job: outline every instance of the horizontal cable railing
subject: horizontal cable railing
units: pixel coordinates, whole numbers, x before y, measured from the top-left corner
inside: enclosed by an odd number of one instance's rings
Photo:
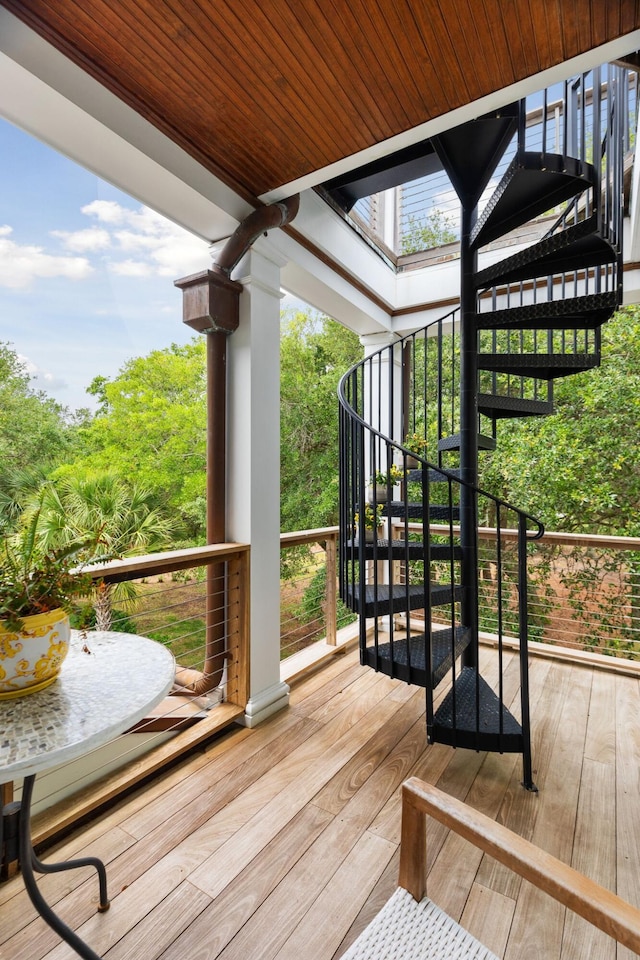
[[[139,634],[156,640],[172,651],[176,660],[176,683],[168,696],[131,730],[112,741],[107,748],[99,748],[78,760],[38,776],[34,808],[33,834],[36,842],[44,841],[119,795],[243,715],[248,700],[249,660],[249,545],[232,543],[184,549],[116,560],[86,568],[95,582],[95,589],[71,614],[75,638],[90,656],[95,631],[105,631],[126,650],[129,634]],[[145,672],[145,663],[132,660],[128,666],[138,685]],[[5,803],[19,796],[19,789],[5,783],[3,791]],[[198,692],[203,679],[209,681],[203,694]]]
[[[185,693],[196,692],[211,695],[215,685],[208,678],[216,678],[214,701],[226,700],[241,706],[246,705],[245,676],[247,663],[240,663],[240,649],[246,659],[246,608],[248,593],[248,547],[240,544],[217,544],[117,560],[89,567],[89,572],[96,584],[94,595],[75,615],[73,624],[80,628],[106,629],[124,633],[138,633],[156,640],[168,647],[176,658],[176,686]]]
[[[631,660],[640,660],[640,538],[571,533],[545,532],[544,537],[529,546],[529,562],[528,607],[530,640],[565,648]],[[487,635],[498,635],[499,627],[495,605],[497,585],[494,552],[496,529],[482,527],[478,529],[480,572],[479,627]],[[510,614],[514,627],[517,612],[515,546],[518,533],[516,529],[501,529],[503,570],[507,583],[502,628],[508,636]],[[431,525],[432,534],[448,534],[450,527]],[[420,530],[419,525],[408,525],[408,532]]]
[[[612,89],[615,81],[615,65],[604,65],[527,97],[524,146],[525,151],[543,154],[563,154],[597,163],[599,159],[598,146],[610,120]],[[459,204],[448,176],[441,170],[402,185],[398,189],[395,232],[396,240],[395,253],[400,256],[441,246],[459,238],[460,230]],[[634,143],[638,96],[638,75],[629,70],[627,84],[628,121],[623,131],[623,150],[628,151]],[[516,153],[515,137],[496,168],[479,201],[480,213],[485,206]],[[372,233],[382,239],[382,226],[377,217],[376,196],[360,199],[355,209]],[[548,211],[547,215],[567,209],[571,204],[567,201]],[[594,88],[600,94],[594,98]]]
[[[280,653],[281,659],[287,658],[321,640],[332,646],[336,645],[338,632],[343,627],[352,622],[355,618],[337,598],[337,558],[338,526],[286,533],[281,534],[281,624]]]

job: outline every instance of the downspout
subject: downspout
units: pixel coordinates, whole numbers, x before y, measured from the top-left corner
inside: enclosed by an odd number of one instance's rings
[[[237,228],[217,256],[210,270],[174,282],[183,292],[183,322],[207,337],[206,533],[208,543],[226,542],[226,406],[227,384],[226,355],[227,338],[238,328],[241,284],[230,279],[230,275],[256,240],[270,230],[286,225],[296,216],[299,208],[299,194],[284,201],[255,209]],[[222,679],[226,654],[225,628],[226,618],[226,601],[224,585],[225,564],[212,564],[207,567],[206,614],[206,646],[203,672],[187,669],[178,671],[175,682],[184,692],[197,696],[203,695],[219,686]]]

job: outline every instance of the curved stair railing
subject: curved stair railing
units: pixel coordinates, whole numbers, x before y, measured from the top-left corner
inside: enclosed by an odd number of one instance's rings
[[[399,679],[426,687],[427,732],[431,741],[480,750],[523,753],[524,786],[533,789],[528,687],[527,544],[544,533],[540,521],[478,486],[477,462],[483,451],[496,449],[499,419],[545,415],[553,412],[553,379],[596,367],[600,361],[600,328],[621,302],[622,254],[622,186],[628,81],[623,68],[611,67],[568,81],[552,112],[562,129],[551,151],[547,120],[551,96],[544,92],[535,150],[524,101],[434,138],[434,146],[462,202],[461,308],[370,355],[345,374],[340,385],[340,588],[343,601],[360,616],[360,662]],[[478,251],[554,210],[554,225],[529,246],[479,270]],[[492,602],[494,646],[480,646],[479,597]],[[478,527],[491,529],[490,553],[478,561]],[[499,162],[505,171],[480,213],[480,201]],[[515,661],[505,647],[506,637],[519,639],[519,656]],[[515,545],[502,536],[506,528],[518,530]]]
[[[405,445],[393,441],[366,421],[364,414],[383,368],[394,370],[398,355],[414,335],[358,363],[340,382],[340,457],[342,466],[340,485],[340,588],[342,600],[360,616],[360,661],[385,674],[426,688],[427,730],[430,740],[473,749],[523,753],[524,785],[533,788],[528,708],[527,591],[526,565],[527,541],[543,536],[543,528],[539,521],[493,495],[462,482],[456,472],[413,455]],[[480,525],[493,527],[494,535],[483,546],[483,570],[491,569],[491,580],[477,583],[470,599],[463,578],[459,520],[461,487],[472,490],[477,512],[474,530]],[[478,596],[492,596],[497,623],[495,648],[481,658],[478,643]],[[504,645],[505,637],[520,637],[520,661],[515,674]],[[514,528],[519,531],[516,545],[504,543],[501,531]],[[475,608],[475,626],[463,615],[464,601]],[[388,385],[391,397],[397,392],[399,373],[391,373]],[[448,693],[442,699],[436,691],[449,679]],[[480,581],[476,542],[474,568]],[[375,475],[384,473],[384,482],[374,482]],[[367,527],[363,519],[368,515],[374,526]]]

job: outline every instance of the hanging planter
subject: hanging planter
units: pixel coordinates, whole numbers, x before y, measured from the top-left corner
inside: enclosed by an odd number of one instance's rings
[[[69,649],[70,629],[69,617],[63,609],[58,609],[22,618],[22,627],[18,630],[9,626],[7,621],[0,621],[0,699],[7,699],[38,691],[50,685],[56,678]]]

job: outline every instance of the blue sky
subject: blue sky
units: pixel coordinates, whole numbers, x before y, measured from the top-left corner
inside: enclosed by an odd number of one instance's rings
[[[43,390],[70,409],[92,405],[93,399],[84,392],[95,375],[114,376],[127,359],[191,338],[191,331],[182,324],[182,293],[173,287],[173,280],[210,266],[207,245],[7,122],[0,120],[0,326],[0,341],[11,343],[33,378],[32,387]]]

